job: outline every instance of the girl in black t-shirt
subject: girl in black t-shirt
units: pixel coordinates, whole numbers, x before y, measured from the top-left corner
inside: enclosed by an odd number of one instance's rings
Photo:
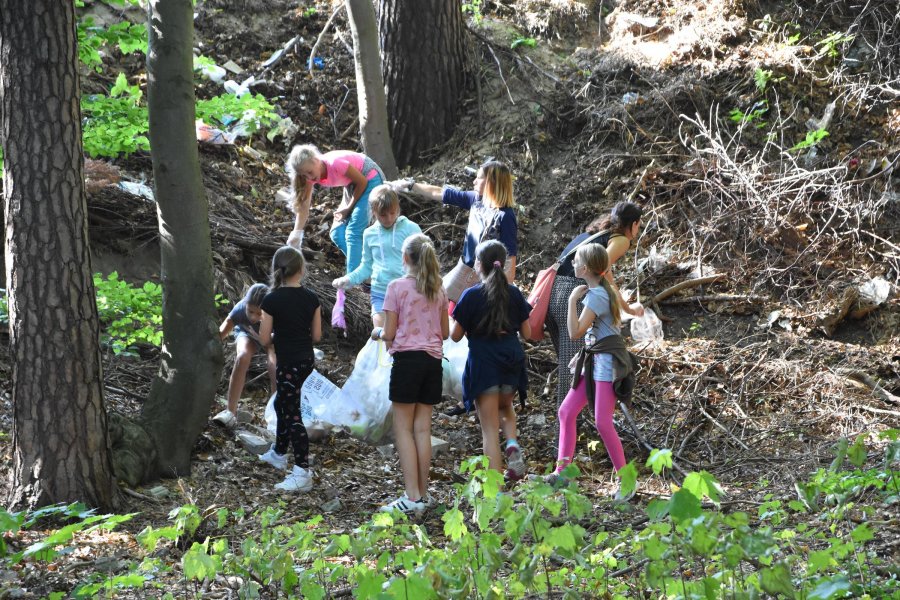
[[[321,339],[321,308],[317,295],[300,284],[305,272],[305,261],[301,252],[290,246],[284,246],[275,253],[272,262],[271,291],[262,301],[262,318],[259,335],[264,344],[274,343],[276,358],[276,395],[274,406],[277,415],[276,440],[272,448],[258,458],[278,468],[287,471],[286,453],[289,441],[293,449],[295,465],[284,481],[275,485],[276,489],[295,492],[303,492],[311,490],[313,474],[308,463],[308,435],[301,416],[301,388],[314,367],[313,344]]]

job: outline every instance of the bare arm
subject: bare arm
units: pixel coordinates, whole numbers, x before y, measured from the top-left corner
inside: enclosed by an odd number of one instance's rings
[[[439,203],[442,199],[443,193],[443,187],[430,184],[420,183],[415,183],[410,187],[410,191],[416,194],[430,199]]]
[[[455,342],[459,342],[465,334],[465,329],[457,322],[455,320],[452,329],[450,333],[450,338]]]
[[[395,339],[398,327],[398,315],[396,312],[385,310],[385,323],[382,329],[380,339],[386,342],[392,341]]]
[[[449,318],[447,310],[441,310],[441,325],[442,339],[446,340],[449,336],[450,333]]]
[[[347,169],[346,174],[351,180],[354,186],[354,195],[353,199],[349,205],[345,207],[341,207],[334,213],[339,216],[341,220],[346,220],[352,212],[357,203],[364,194],[369,182],[363,174],[357,169],[350,164]]]
[[[230,316],[224,320],[220,326],[219,330],[220,340],[224,341],[228,334],[233,330],[234,324]]]
[[[520,334],[523,339],[531,337],[531,327],[529,322],[530,321],[526,320],[521,323],[520,328]]]
[[[271,345],[272,339],[273,321],[272,316],[262,310],[262,316],[259,335],[260,342],[265,346]]]
[[[567,321],[567,327],[570,338],[574,340],[583,337],[592,324],[596,316],[594,312],[585,306],[579,318],[577,314],[578,309],[577,306],[578,302],[587,292],[587,285],[580,285],[574,289],[570,295],[568,302]]]
[[[322,337],[321,307],[317,307],[312,317],[311,330],[312,343],[318,343]]]
[[[516,265],[517,263],[516,256],[509,256],[507,263],[507,269],[505,273],[509,283],[514,283],[516,272]]]

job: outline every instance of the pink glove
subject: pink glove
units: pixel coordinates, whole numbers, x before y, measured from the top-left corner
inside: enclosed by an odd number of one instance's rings
[[[344,309],[346,298],[345,292],[342,288],[337,290],[336,300],[332,312],[331,324],[333,328],[347,330],[346,321],[344,313]]]

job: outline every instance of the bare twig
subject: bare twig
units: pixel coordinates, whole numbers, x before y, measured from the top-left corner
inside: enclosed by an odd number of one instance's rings
[[[331,15],[323,27],[312,48],[310,54],[308,61],[308,71],[311,76],[313,72],[314,60],[316,52],[326,33],[337,15],[345,6],[342,1],[338,6],[334,8]]]

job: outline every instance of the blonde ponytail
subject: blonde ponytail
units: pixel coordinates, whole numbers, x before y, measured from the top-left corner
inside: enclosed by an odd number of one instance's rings
[[[604,275],[610,266],[608,254],[606,250],[602,245],[595,243],[591,243],[579,247],[576,254],[582,264],[591,272],[600,279],[601,284],[609,298],[611,316],[614,324],[618,328],[621,324],[621,304],[619,300],[619,295],[615,287],[608,281]]]
[[[435,249],[430,239],[425,234],[417,234],[405,239],[403,246],[403,252],[407,257],[407,261],[416,280],[416,290],[425,297],[429,302],[433,302],[437,297],[442,286],[442,281],[440,275],[440,268]]]

